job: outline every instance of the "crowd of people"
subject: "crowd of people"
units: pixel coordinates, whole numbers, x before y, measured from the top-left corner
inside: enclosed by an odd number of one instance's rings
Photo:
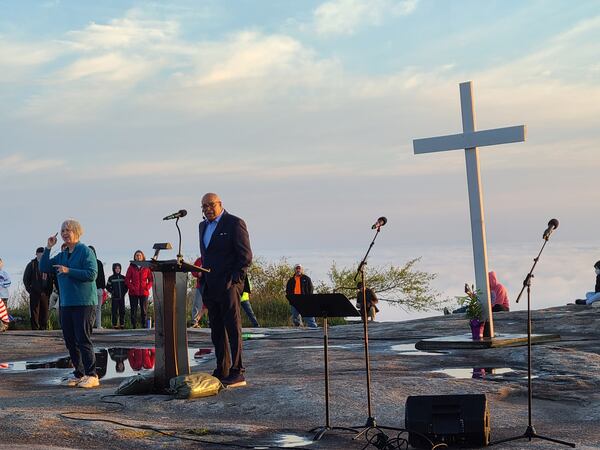
[[[94,313],[93,328],[102,329],[102,307],[107,300],[111,302],[111,321],[113,329],[123,329],[127,326],[125,321],[126,309],[126,294],[129,298],[130,322],[132,328],[148,327],[148,304],[153,282],[152,271],[147,267],[140,264],[146,259],[142,250],[135,250],[133,261],[123,276],[121,263],[112,263],[112,274],[106,279],[104,271],[104,264],[97,258],[95,247],[89,246],[97,264],[97,272],[95,281],[97,301]],[[59,306],[60,290],[58,278],[54,273],[40,270],[40,262],[44,253],[44,247],[37,247],[34,258],[26,265],[23,276],[23,285],[29,297],[30,325],[32,330],[48,330],[50,310],[56,308],[60,322]],[[3,268],[3,262],[0,258],[0,331],[6,331],[10,320],[7,305],[9,294],[8,289],[11,284],[10,276]],[[196,278],[191,316],[193,329],[202,327],[202,319],[208,315],[208,309],[202,301],[201,287],[201,272],[192,272],[191,275]],[[240,299],[240,304],[252,327],[261,327],[250,303],[251,283],[249,277],[245,274],[243,290]],[[292,312],[293,324],[300,327],[301,323],[297,312]],[[314,318],[304,318],[310,321],[309,326],[317,327]],[[193,264],[202,268],[202,259],[198,258]],[[310,288],[312,294],[312,283],[308,277],[304,276]],[[66,250],[63,244],[61,251]]]
[[[83,228],[77,220],[67,219],[61,224],[60,233],[63,243],[59,252],[52,252],[58,241],[58,232],[48,237],[46,247],[37,248],[35,257],[26,267],[23,281],[30,298],[31,328],[37,330],[47,329],[51,297],[56,292],[60,327],[73,369],[72,374],[64,380],[65,387],[94,388],[100,384],[92,338],[93,329],[102,327],[102,304],[110,293],[112,327],[122,329],[125,324],[125,295],[129,296],[132,327],[137,327],[138,307],[140,312],[140,327],[150,327],[147,317],[148,299],[153,285],[153,277],[142,251],[137,249],[124,277],[119,262],[112,265],[112,275],[106,280],[102,262],[98,259],[94,248],[81,242]],[[209,266],[211,271],[195,273],[197,280],[193,309],[193,325],[198,325],[204,312],[208,313],[212,341],[215,349],[216,367],[213,373],[225,386],[234,387],[246,385],[242,355],[241,310],[243,309],[254,326],[260,326],[249,301],[251,286],[247,273],[253,258],[245,221],[225,211],[217,194],[207,193],[202,198],[201,208],[205,219],[199,225],[199,240],[201,255],[195,264]],[[0,258],[0,323],[3,331],[8,327],[9,317],[6,305],[11,281]],[[312,283],[308,277],[302,278],[302,267],[298,265],[300,282],[292,289],[312,292]],[[313,317],[310,326],[317,326]]]

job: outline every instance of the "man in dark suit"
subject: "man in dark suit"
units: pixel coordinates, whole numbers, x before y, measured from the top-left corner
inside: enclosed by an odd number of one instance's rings
[[[211,271],[202,275],[201,282],[202,296],[208,312],[211,329],[211,337],[215,350],[217,366],[213,374],[227,387],[246,386],[242,361],[242,341],[240,307],[240,300],[243,290],[245,276],[252,259],[252,255],[247,228],[243,220],[226,212],[217,194],[207,192],[202,199],[202,209],[205,219],[199,225],[199,235],[201,255],[204,267]]]

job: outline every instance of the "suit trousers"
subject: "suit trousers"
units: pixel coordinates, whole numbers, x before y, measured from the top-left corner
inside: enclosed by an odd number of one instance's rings
[[[240,299],[243,288],[243,283],[238,283],[219,295],[213,295],[207,287],[204,291],[203,300],[208,309],[208,313],[211,330],[211,337],[215,350],[215,354],[217,362],[216,374],[222,377],[227,377],[231,373],[243,373],[244,369],[242,361],[242,333],[240,309]]]
[[[31,330],[47,330],[48,326],[49,308],[49,296],[45,293],[36,293],[32,292],[30,295],[30,314]]]

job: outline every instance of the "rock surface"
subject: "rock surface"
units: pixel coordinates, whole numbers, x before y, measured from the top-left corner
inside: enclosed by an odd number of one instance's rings
[[[313,442],[309,429],[325,424],[325,414],[322,330],[278,328],[253,330],[268,336],[244,341],[244,354],[248,387],[224,390],[217,396],[194,400],[176,400],[167,395],[111,396],[123,378],[109,377],[102,379],[100,388],[89,390],[61,387],[58,381],[71,370],[54,368],[26,370],[22,363],[0,369],[0,448],[86,448],[90,449],[221,448],[252,448],[260,446],[304,447],[319,449],[361,449],[367,444],[366,439],[352,440],[352,432],[328,432],[319,442]],[[397,323],[374,323],[369,326],[372,410],[378,424],[393,427],[403,427],[406,398],[412,395],[485,393],[491,410],[492,441],[523,434],[527,427],[527,346],[482,350],[458,350],[429,354],[414,350],[414,344],[421,339],[469,332],[466,319],[458,314]],[[538,434],[576,443],[578,449],[600,449],[600,308],[569,305],[532,312],[533,332],[538,333],[559,333],[562,341],[533,346],[533,424]],[[368,417],[362,324],[329,327],[330,392],[331,424],[337,426],[363,425]],[[51,361],[67,355],[60,331],[38,332],[12,331],[0,334],[0,363],[24,361]],[[95,348],[132,347],[153,347],[153,330],[102,330],[94,334]],[[525,333],[527,312],[495,313],[496,332]],[[562,446],[537,439],[523,440],[494,446],[499,449],[548,449]],[[190,329],[188,335],[190,348],[211,348],[208,329]],[[192,368],[192,372],[211,372],[215,365],[212,354]]]

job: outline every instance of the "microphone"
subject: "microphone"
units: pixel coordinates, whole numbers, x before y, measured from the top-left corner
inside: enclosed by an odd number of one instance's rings
[[[177,219],[183,217],[187,215],[187,211],[184,209],[182,209],[177,212],[169,215],[163,218],[163,220],[168,220]]]
[[[387,223],[387,218],[382,216],[377,219],[376,223],[372,225],[371,229],[378,229],[383,226]]]
[[[558,228],[559,224],[559,222],[557,219],[553,218],[548,223],[548,228],[544,231],[543,235],[543,239],[547,241],[554,230]]]

